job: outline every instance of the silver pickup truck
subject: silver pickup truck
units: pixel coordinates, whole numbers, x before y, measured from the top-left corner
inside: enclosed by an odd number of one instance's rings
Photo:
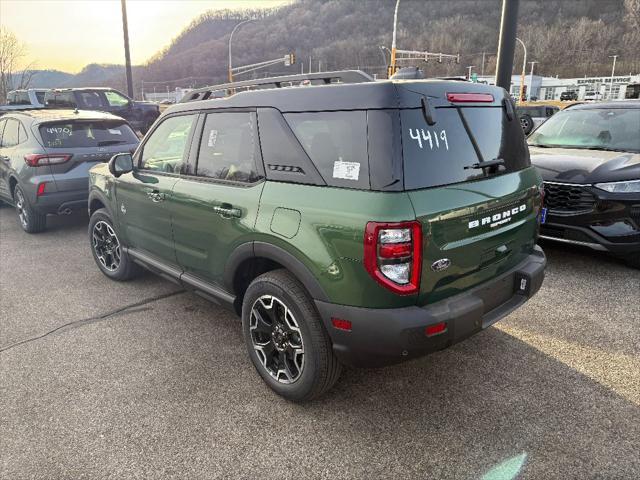
[[[7,105],[0,105],[0,115],[9,111],[31,109],[44,108],[44,100],[45,94],[49,89],[28,89],[14,90],[7,93]]]

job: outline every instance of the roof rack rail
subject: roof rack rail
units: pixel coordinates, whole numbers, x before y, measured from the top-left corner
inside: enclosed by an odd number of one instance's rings
[[[179,103],[183,103],[208,99],[225,97],[240,91],[275,88],[281,88],[300,85],[306,82],[313,85],[348,84],[355,83],[374,82],[374,78],[362,71],[358,70],[345,70],[343,71],[323,72],[291,75],[235,82],[205,87],[191,91],[182,98]]]

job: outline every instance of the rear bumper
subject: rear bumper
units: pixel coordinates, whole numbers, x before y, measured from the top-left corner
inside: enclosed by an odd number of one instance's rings
[[[88,187],[87,189],[47,193],[37,198],[36,202],[32,204],[33,208],[40,213],[47,214],[55,214],[70,213],[67,211],[75,211],[79,210],[86,211],[88,200]]]
[[[334,352],[342,363],[359,367],[375,367],[393,364],[449,347],[490,326],[523,304],[538,291],[543,282],[546,259],[541,248],[536,246],[534,252],[515,268],[488,282],[463,293],[424,307],[417,306],[394,309],[372,309],[332,304],[315,300],[316,304],[327,330],[332,338]],[[429,338],[425,334],[425,328],[441,322],[447,322],[447,331]],[[351,321],[352,330],[348,332],[334,328],[331,321],[332,317]],[[485,312],[485,300],[498,296],[508,299],[496,307]]]

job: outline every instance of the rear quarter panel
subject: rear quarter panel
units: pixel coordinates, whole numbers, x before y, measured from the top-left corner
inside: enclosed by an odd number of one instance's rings
[[[263,191],[256,227],[256,241],[268,242],[285,250],[301,261],[319,281],[331,303],[376,308],[390,308],[416,304],[416,295],[402,296],[393,293],[380,286],[365,270],[363,262],[363,252],[364,231],[368,221],[393,222],[413,220],[415,215],[407,194],[403,192],[392,193],[376,192],[272,182],[267,182]],[[299,211],[300,215],[299,227],[292,238],[287,238],[292,232],[288,225],[281,235],[277,221],[273,224],[274,214],[277,208]]]

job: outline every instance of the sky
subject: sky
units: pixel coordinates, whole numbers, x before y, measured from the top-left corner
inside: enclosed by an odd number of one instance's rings
[[[34,69],[54,69],[75,73],[90,63],[124,63],[124,56],[120,0],[0,0],[0,26],[13,32],[25,45],[28,54],[23,63],[34,63]],[[205,11],[213,9],[267,8],[290,3],[291,0],[127,0],[127,11],[131,58],[134,65],[143,63],[168,44],[196,17]]]

